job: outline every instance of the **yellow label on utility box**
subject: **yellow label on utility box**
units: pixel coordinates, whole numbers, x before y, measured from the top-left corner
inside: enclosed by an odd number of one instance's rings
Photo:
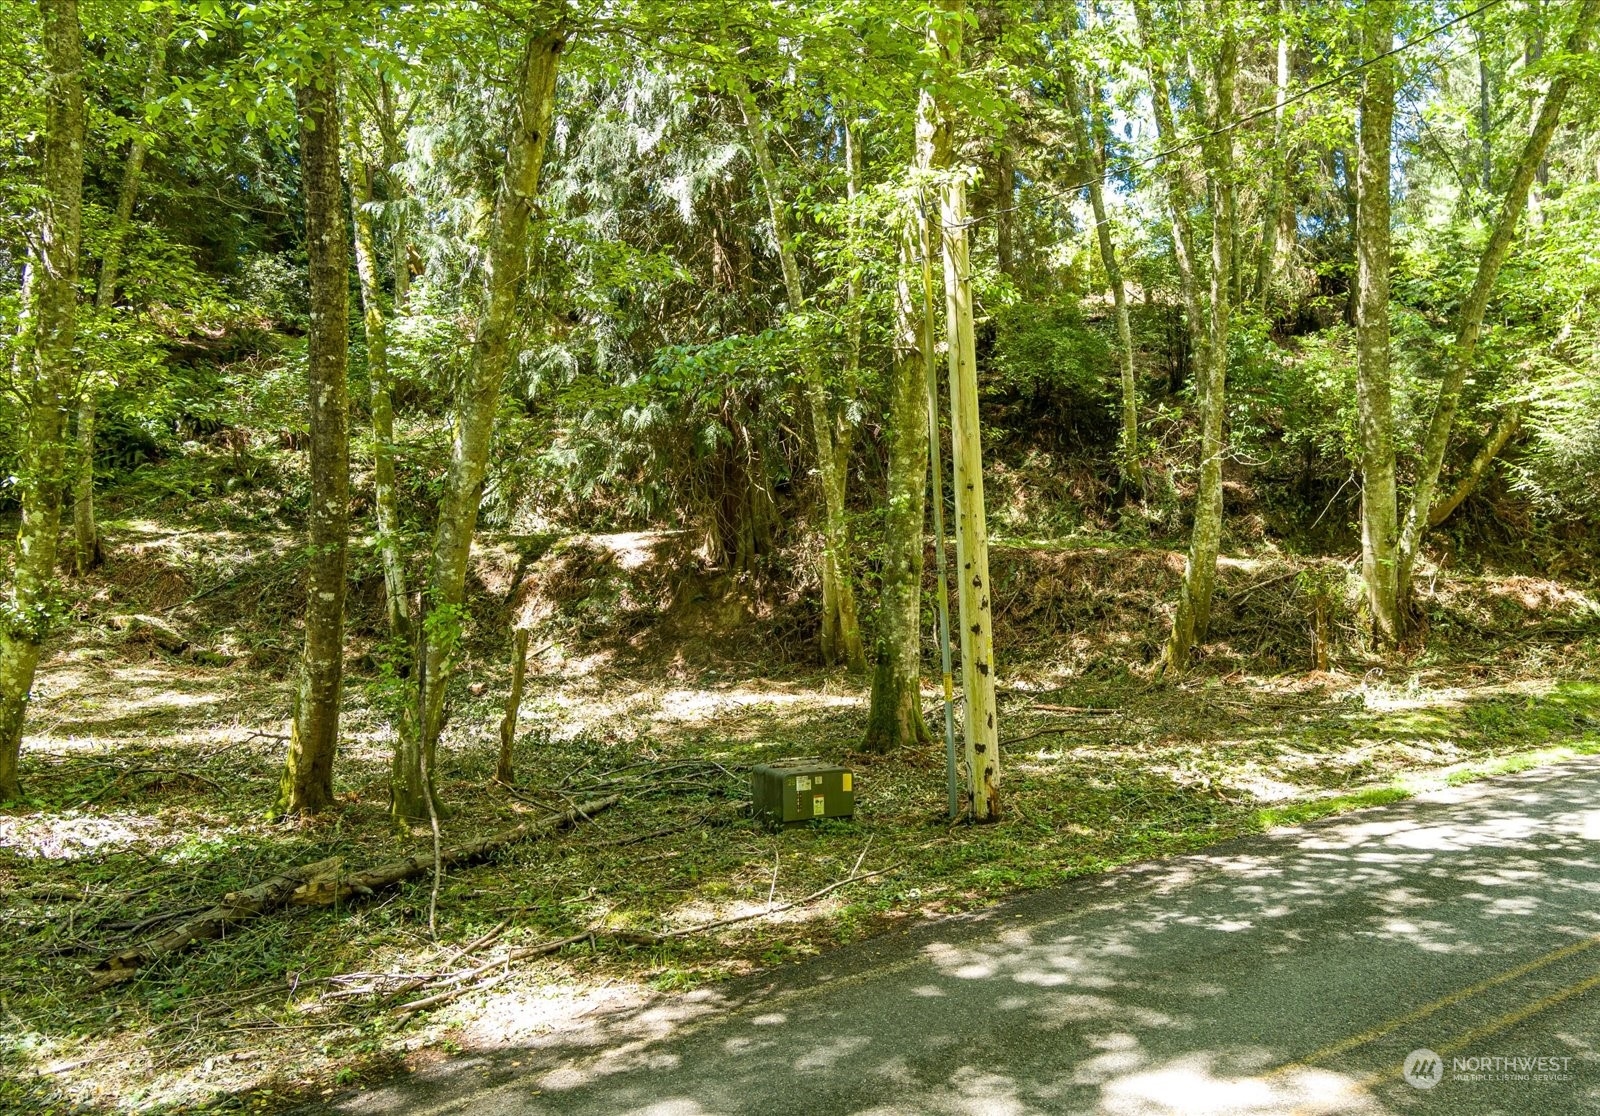
[[[814,795],[813,802],[813,816],[822,816],[825,812],[825,795]]]
[[[842,787],[843,791],[848,792],[852,791],[852,775],[849,771],[842,774]]]

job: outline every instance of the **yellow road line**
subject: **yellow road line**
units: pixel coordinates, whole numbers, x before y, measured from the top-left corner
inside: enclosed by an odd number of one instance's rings
[[[1450,1042],[1436,1048],[1434,1052],[1444,1057],[1457,1053],[1480,1041],[1576,996],[1600,987],[1600,974],[1579,981],[1545,997],[1516,1009],[1490,1022],[1465,1032]],[[1403,1067],[1372,1074],[1361,1082],[1363,1087],[1370,1087],[1403,1074]]]
[[[1386,1022],[1318,1050],[1302,1058],[1279,1067],[1265,1076],[1271,1077],[1302,1069],[1370,1043],[1408,1024],[1419,1021],[1481,992],[1526,975],[1600,945],[1600,934],[1557,949],[1523,964],[1447,995]]]

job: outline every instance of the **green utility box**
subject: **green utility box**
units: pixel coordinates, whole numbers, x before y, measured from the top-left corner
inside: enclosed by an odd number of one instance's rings
[[[775,825],[788,825],[820,818],[848,818],[854,815],[853,773],[846,768],[808,760],[783,760],[770,765],[758,765],[752,769],[751,784],[754,816]]]

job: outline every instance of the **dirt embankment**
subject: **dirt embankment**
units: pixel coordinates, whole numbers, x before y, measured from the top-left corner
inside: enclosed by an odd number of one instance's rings
[[[535,560],[508,544],[480,548],[476,577],[486,594],[500,598],[507,619],[532,628],[536,642],[559,645],[567,655],[606,655],[637,669],[654,666],[780,666],[812,663],[817,603],[805,592],[774,587],[703,566],[686,532],[639,533],[574,536],[546,546]],[[1046,548],[997,544],[990,558],[996,641],[1019,659],[1053,663],[1084,675],[1116,675],[1148,665],[1158,658],[1181,579],[1185,557],[1164,549],[1121,547]],[[1362,670],[1370,663],[1365,647],[1357,569],[1337,559],[1273,556],[1222,559],[1202,663],[1219,670],[1294,671],[1333,665]],[[1525,576],[1439,577],[1421,586],[1418,621],[1435,654],[1479,656],[1530,642],[1560,643],[1600,632],[1600,605],[1594,595],[1555,581]],[[930,552],[926,580],[930,636],[935,576]],[[1319,641],[1329,660],[1316,661]]]

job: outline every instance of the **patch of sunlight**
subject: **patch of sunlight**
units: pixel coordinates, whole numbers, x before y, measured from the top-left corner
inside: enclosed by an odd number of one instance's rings
[[[1269,1116],[1290,1112],[1311,1116],[1322,1113],[1375,1114],[1386,1110],[1353,1079],[1331,1071],[1306,1068],[1267,1077],[1232,1077],[1217,1073],[1211,1064],[1216,1055],[1204,1052],[1175,1059],[1162,1066],[1109,1081],[1102,1086],[1101,1111],[1118,1116],[1170,1114],[1188,1116]]]
[[[741,688],[729,691],[715,691],[686,689],[667,691],[660,696],[658,710],[654,715],[655,719],[686,721],[700,720],[733,711],[755,707],[855,708],[865,705],[865,698],[859,694],[836,694],[794,693],[780,690]]]
[[[62,814],[40,815],[26,819],[0,818],[0,845],[19,856],[32,859],[75,860],[93,856],[110,846],[123,846],[147,839],[162,826],[161,820],[147,815],[132,813],[90,815],[70,811]]]

